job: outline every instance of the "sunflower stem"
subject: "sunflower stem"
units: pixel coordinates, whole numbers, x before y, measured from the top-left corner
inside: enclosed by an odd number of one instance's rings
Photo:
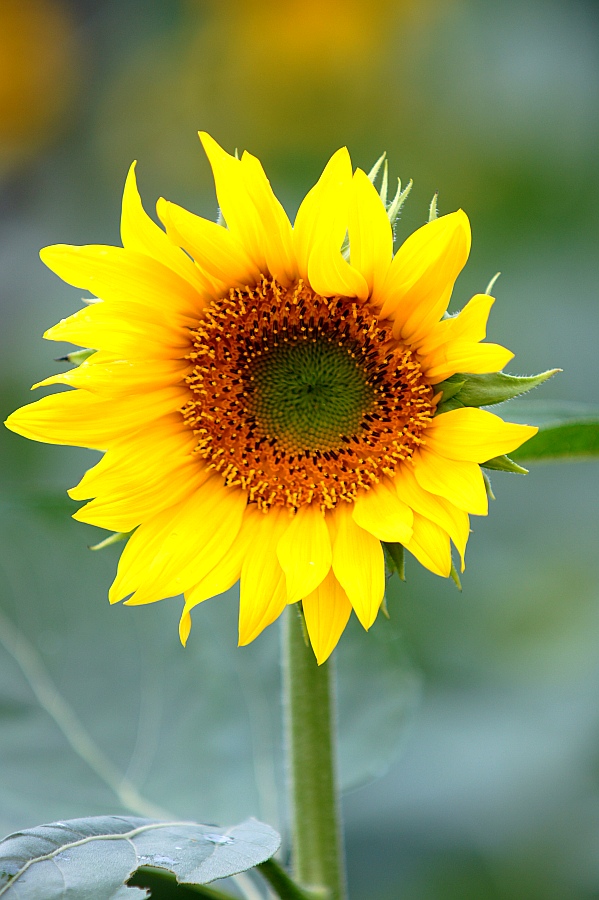
[[[340,802],[336,774],[336,721],[334,703],[334,675],[331,661],[318,666],[312,650],[306,643],[304,620],[297,603],[287,609],[284,618],[283,666],[284,680],[283,686],[286,721],[287,760],[292,818],[292,844],[294,877],[304,888],[319,891],[326,900],[345,900],[346,892],[342,835],[340,824]]]

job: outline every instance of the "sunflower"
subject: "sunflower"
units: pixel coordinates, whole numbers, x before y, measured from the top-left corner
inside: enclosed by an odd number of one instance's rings
[[[100,298],[48,330],[44,337],[93,349],[79,367],[39,383],[75,388],[48,396],[11,414],[7,427],[33,440],[99,449],[105,454],[69,493],[74,500],[90,500],[73,517],[128,536],[109,597],[112,603],[144,604],[184,594],[179,636],[188,641],[192,607],[240,582],[239,644],[248,644],[290,604],[301,601],[310,639],[319,664],[333,651],[353,609],[365,630],[375,621],[385,590],[384,542],[404,546],[424,567],[445,578],[452,573],[452,542],[463,564],[470,516],[487,514],[487,493],[480,463],[512,451],[537,431],[470,405],[443,411],[440,384],[456,373],[488,373],[500,371],[513,355],[500,345],[483,343],[492,296],[476,294],[457,316],[445,315],[454,284],[469,255],[471,228],[463,210],[436,218],[412,234],[395,253],[388,209],[365,171],[353,170],[347,149],[336,151],[301,204],[293,228],[256,157],[246,153],[239,159],[226,153],[208,134],[200,135],[213,171],[224,228],[161,198],[156,206],[164,231],[143,212],[132,166],[125,185],[121,225],[123,247],[54,245],[42,251],[42,261],[65,281]]]

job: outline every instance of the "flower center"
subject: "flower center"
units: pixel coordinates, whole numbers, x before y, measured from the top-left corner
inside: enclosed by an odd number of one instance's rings
[[[398,466],[412,455],[434,413],[433,390],[424,380],[418,361],[412,351],[392,339],[390,322],[379,322],[369,308],[350,298],[319,296],[301,282],[290,289],[264,278],[256,288],[234,289],[209,305],[192,337],[192,349],[187,357],[194,367],[186,379],[191,396],[181,413],[198,438],[196,452],[224,477],[227,484],[246,488],[251,500],[265,510],[274,505],[298,506],[316,501],[323,509],[333,507],[341,500],[353,502],[359,489],[369,489],[384,474],[393,475]]]
[[[274,439],[280,447],[292,452],[305,452],[311,454],[320,451],[342,449],[344,436],[355,434],[366,424],[362,422],[364,414],[373,410],[374,388],[369,382],[355,351],[337,343],[330,336],[318,335],[308,339],[297,339],[290,343],[279,344],[257,358],[249,368],[251,390],[247,405],[249,414],[254,416],[258,428],[268,440]]]

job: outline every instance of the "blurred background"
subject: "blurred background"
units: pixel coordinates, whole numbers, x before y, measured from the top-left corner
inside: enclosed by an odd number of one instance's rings
[[[129,163],[137,158],[140,188],[149,212],[160,194],[212,219],[217,212],[212,180],[195,132],[208,129],[229,151],[247,149],[258,156],[291,215],[333,151],[346,143],[355,164],[367,169],[386,149],[392,175],[416,182],[398,227],[398,241],[426,220],[430,197],[438,189],[440,212],[464,207],[474,227],[471,261],[458,282],[451,307],[457,310],[501,269],[489,336],[517,353],[509,371],[528,375],[557,365],[565,371],[542,389],[543,398],[597,405],[597,346],[599,334],[599,6],[591,0],[166,0],[0,0],[0,400],[2,417],[31,399],[27,387],[58,369],[53,359],[69,349],[40,339],[45,328],[79,308],[81,296],[44,269],[37,253],[47,243],[118,243],[119,199]],[[597,551],[597,463],[535,467],[528,477],[495,474],[496,499],[488,520],[474,520],[463,593],[410,562],[407,584],[388,583],[390,621],[380,620],[369,636],[353,626],[342,640],[338,655],[344,801],[352,900],[588,900],[599,897],[599,559]],[[198,609],[187,650],[177,643],[178,599],[142,608],[109,608],[106,597],[119,550],[87,551],[104,533],[69,520],[75,506],[64,493],[96,459],[93,452],[32,444],[2,429],[0,581],[0,828],[3,833],[56,819],[124,811],[119,772],[149,801],[178,815],[227,825],[252,814],[285,828],[281,783],[276,624],[244,651],[235,649],[235,591]]]

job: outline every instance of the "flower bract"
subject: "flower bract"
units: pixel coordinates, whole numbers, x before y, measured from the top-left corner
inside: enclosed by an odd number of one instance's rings
[[[301,601],[310,638],[319,663],[331,654],[353,611],[367,630],[378,615],[385,589],[383,542],[402,544],[426,569],[446,578],[452,570],[452,543],[463,565],[471,515],[487,514],[487,494],[480,464],[514,450],[537,429],[507,422],[490,412],[470,405],[439,413],[439,384],[457,373],[499,372],[513,356],[505,347],[483,342],[493,297],[479,293],[455,316],[446,315],[454,283],[470,253],[470,226],[463,210],[429,221],[393,252],[393,235],[386,205],[363,170],[354,171],[346,148],[335,153],[301,204],[293,228],[257,159],[246,152],[237,160],[204,133],[201,138],[213,170],[224,224],[213,223],[161,198],[156,206],[164,231],[143,212],[132,166],[124,190],[121,230],[123,247],[56,245],[42,251],[42,260],[66,282],[91,293],[96,300],[48,330],[45,337],[95,350],[78,367],[40,382],[72,387],[17,410],[7,421],[11,429],[34,440],[96,448],[105,454],[69,493],[76,500],[88,500],[74,518],[112,531],[132,532],[122,554],[109,599],[135,605],[183,594],[185,603],[180,625],[181,641],[187,641],[194,606],[240,582],[239,642],[247,645],[290,604]],[[341,252],[347,236],[350,253]]]

